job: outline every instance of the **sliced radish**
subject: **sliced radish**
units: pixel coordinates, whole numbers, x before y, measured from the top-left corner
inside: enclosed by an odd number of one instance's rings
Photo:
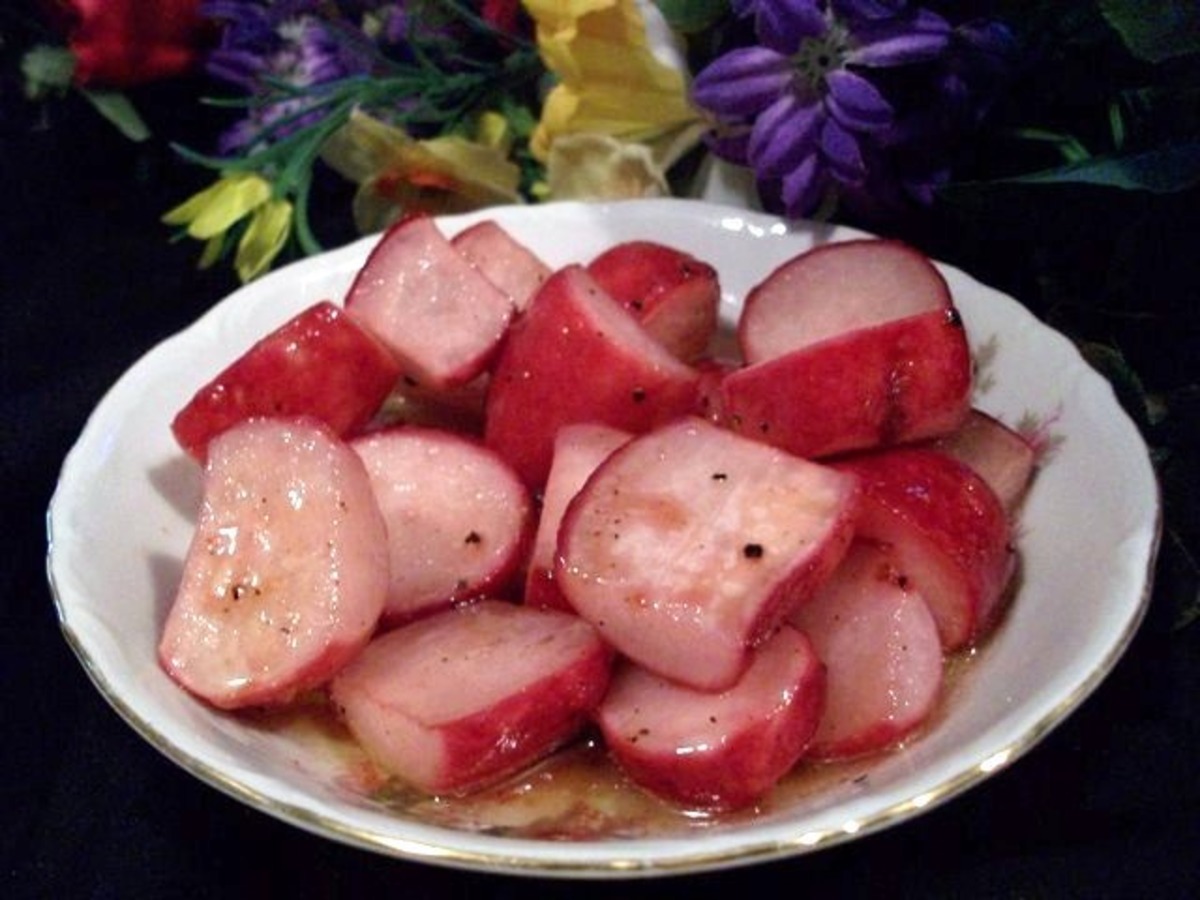
[[[379,636],[331,683],[331,697],[357,740],[383,767],[410,784],[429,793],[460,793],[492,783],[525,768],[576,735],[606,692],[612,653],[589,624],[572,615],[483,599],[475,604],[441,613]]]
[[[950,307],[952,298],[944,278],[927,257],[911,247],[895,240],[863,239],[821,245],[798,255],[776,269],[747,295],[737,331],[742,354],[749,364],[765,361],[849,332]]]
[[[626,662],[618,667],[610,689],[596,715],[610,753],[633,780],[650,791],[690,807],[731,809],[748,806],[763,796],[795,765],[805,750],[820,721],[825,695],[825,670],[805,635],[785,625],[753,654],[752,662],[737,683],[719,694],[683,687]]]
[[[568,507],[560,529],[555,579],[574,609],[591,622],[619,650],[650,671],[702,690],[721,690],[735,683],[748,662],[748,651],[773,631],[793,605],[810,595],[836,565],[852,537],[858,497],[856,479],[737,436],[697,418],[681,420],[631,440],[602,463]]]
[[[698,374],[666,351],[579,266],[573,265],[554,273],[538,293],[528,310],[514,323],[494,370],[487,402],[485,441],[508,459],[531,487],[540,488],[545,482],[552,458],[554,438],[561,426],[579,422],[597,422],[637,434],[671,419],[691,411],[695,407]]]
[[[452,246],[509,297],[518,312],[526,309],[537,291],[552,273],[552,269],[527,247],[518,241],[494,220],[485,220],[460,232],[451,239]]]
[[[532,537],[532,503],[526,488],[509,466],[492,451],[460,435],[434,429],[404,427],[384,430],[356,440],[352,446],[364,461],[387,526],[391,577],[382,621],[389,627],[459,602],[502,591],[514,577]]]
[[[314,304],[254,344],[246,352],[205,385],[175,417],[171,428],[179,444],[194,457],[203,462],[209,440],[231,426],[254,416],[311,416],[324,422],[342,437],[357,433],[372,419],[400,377],[400,366],[384,346],[330,301]]]
[[[886,551],[874,543],[856,541],[838,568],[812,600],[797,607],[788,620],[808,636],[827,670],[827,695],[824,715],[806,755],[825,759],[842,758],[880,751],[905,738],[927,721],[939,697],[945,664],[935,619],[924,599],[898,572]]]
[[[513,314],[512,300],[457,252],[429,217],[418,216],[402,219],[381,237],[349,290],[345,305],[348,312],[389,346],[401,363],[405,380],[412,385],[439,391],[464,385],[485,370],[498,347]]]
[[[856,531],[860,536],[889,546],[898,570],[926,600],[936,619],[944,650],[957,651],[983,636],[996,622],[1015,562],[1008,517],[1000,500],[984,480],[963,463],[937,451],[915,447],[865,454],[837,462],[836,467],[860,477],[864,497]]]
[[[1033,477],[1037,459],[1037,449],[1028,439],[996,418],[975,408],[963,423],[955,430],[930,442],[930,446],[957,458],[975,470],[995,491],[1010,514],[1017,509]]]
[[[717,329],[720,288],[717,274],[714,268],[691,255],[661,243],[643,240],[618,243],[592,260],[586,268],[599,285],[631,312],[647,332],[680,359],[691,362],[705,353]]]
[[[385,528],[363,462],[325,427],[314,421],[253,419],[230,428],[211,442],[205,472],[203,502],[176,598],[167,617],[158,652],[162,667],[183,687],[217,707],[234,708],[287,702],[299,692],[321,685],[362,649],[377,625],[387,588],[388,564]]]
[[[717,404],[723,423],[733,430],[806,457],[821,457],[941,435],[957,427],[969,411],[971,380],[970,352],[961,320],[953,309],[944,309],[858,329],[735,371],[722,380]]]
[[[631,437],[629,433],[602,425],[583,423],[564,426],[555,439],[553,460],[545,489],[533,548],[527,572],[524,602],[530,605],[567,610],[572,609],[554,579],[555,555],[559,526],[567,505],[599,464]]]

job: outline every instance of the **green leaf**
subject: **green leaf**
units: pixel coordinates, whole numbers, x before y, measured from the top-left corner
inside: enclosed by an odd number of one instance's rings
[[[146,141],[150,136],[149,129],[128,98],[124,94],[114,91],[87,89],[80,89],[80,93],[94,106],[98,112],[114,125],[125,137],[136,142]]]
[[[1120,36],[1128,49],[1138,58],[1156,64],[1179,56],[1200,52],[1200,4],[1193,0],[1099,0],[1099,7],[1106,20]]]
[[[31,48],[21,59],[21,70],[24,77],[24,90],[26,97],[32,100],[39,100],[51,93],[61,93],[70,86],[76,64],[76,60],[72,52],[64,47],[40,44]]]
[[[672,29],[682,34],[689,34],[701,31],[711,26],[729,13],[729,0],[655,0],[655,3]]]
[[[993,183],[1028,184],[1087,184],[1129,190],[1140,190],[1155,193],[1172,193],[1200,185],[1200,140],[1192,140],[1140,152],[1122,155],[1097,156],[1081,162],[1023,175],[998,180]]]

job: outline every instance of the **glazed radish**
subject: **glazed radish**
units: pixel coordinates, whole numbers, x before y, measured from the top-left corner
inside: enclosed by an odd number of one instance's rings
[[[805,756],[824,759],[843,758],[884,750],[910,734],[926,722],[935,707],[941,688],[944,664],[936,623],[923,597],[907,584],[881,546],[857,540],[839,567],[811,601],[798,607],[788,621],[807,635],[826,668],[827,686],[825,712]]]
[[[586,268],[600,286],[631,312],[647,332],[680,359],[691,363],[706,352],[717,328],[720,288],[717,273],[710,265],[675,248],[654,241],[629,241],[615,245],[592,260]]]
[[[747,295],[737,328],[739,345],[747,364],[762,362],[856,330],[951,307],[951,296],[944,278],[926,256],[899,241],[875,239],[860,239],[821,245],[800,254],[778,267]]]
[[[604,461],[567,508],[560,528],[555,578],[573,608],[603,634],[618,650],[656,674],[702,690],[723,690],[737,681],[749,660],[748,652],[776,628],[793,605],[808,598],[838,563],[853,533],[858,497],[857,479],[735,435],[698,418],[689,417],[633,439]]]
[[[632,779],[648,790],[689,807],[734,809],[750,805],[767,793],[801,758],[820,721],[825,697],[825,672],[805,635],[785,625],[753,654],[753,661],[737,683],[721,693],[707,693],[684,687],[627,663],[619,666],[596,717],[610,752]]]
[[[183,449],[202,463],[209,440],[233,425],[255,416],[310,416],[321,420],[342,437],[359,432],[372,419],[399,379],[401,370],[389,351],[334,304],[325,300],[308,308],[257,342],[198,391],[172,422],[172,432]]]
[[[559,526],[567,505],[597,467],[632,436],[626,432],[598,424],[582,423],[562,427],[556,438],[552,463],[545,489],[533,548],[528,565],[524,597],[524,603],[534,606],[572,610],[554,579],[555,556]]]
[[[734,372],[722,380],[716,404],[722,423],[736,432],[765,441],[800,456],[816,458],[922,439],[946,433],[959,426],[970,409],[971,361],[965,332],[957,312],[949,308],[852,331]]]
[[[612,653],[587,622],[565,613],[485,600],[441,613],[379,636],[331,683],[331,698],[354,736],[383,767],[411,785],[431,793],[459,793],[493,783],[533,763],[576,735],[606,692]]]
[[[526,309],[537,291],[552,273],[552,269],[528,248],[493,220],[485,220],[460,232],[451,239],[452,246],[509,297],[518,312]]]
[[[540,488],[548,475],[555,436],[561,426],[581,422],[597,422],[638,434],[695,408],[698,374],[673,356],[642,330],[635,320],[577,264],[557,271],[540,290],[528,310],[513,325],[494,369],[486,407],[485,441],[509,461],[531,487]]]
[[[410,384],[433,390],[445,390],[466,384],[485,370],[496,351],[513,314],[512,300],[455,250],[431,219],[420,215],[406,218],[391,227],[375,246],[346,296],[345,310],[379,337],[400,360],[404,378]]]
[[[356,440],[352,445],[364,462],[387,527],[391,577],[382,621],[389,627],[459,602],[502,591],[514,579],[533,532],[532,503],[525,487],[508,465],[490,450],[462,436],[435,429],[403,427],[380,431]]]
[[[1015,562],[1008,517],[998,497],[988,484],[964,463],[936,451],[920,448],[896,448],[839,461],[836,467],[861,478],[863,501],[857,527],[857,535],[889,546],[897,569],[924,597],[934,615],[945,651],[957,651],[985,635],[997,620]]]
[[[931,447],[955,457],[975,470],[994,490],[1010,514],[1018,507],[1033,477],[1037,459],[1037,449],[1031,441],[996,418],[975,408],[959,428],[930,442]]]
[[[363,648],[377,625],[387,588],[388,568],[385,528],[364,466],[356,454],[316,421],[253,419],[230,428],[211,442],[205,471],[203,500],[197,527],[186,558],[179,590],[167,617],[159,648],[160,665],[183,687],[217,707],[228,709],[287,702],[300,692],[324,683]]]

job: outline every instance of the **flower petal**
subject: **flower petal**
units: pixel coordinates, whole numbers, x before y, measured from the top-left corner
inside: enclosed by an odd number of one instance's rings
[[[804,39],[822,37],[828,32],[828,22],[816,0],[776,0],[776,2],[759,4],[756,17],[756,33],[762,44],[769,49],[786,54],[794,53]]]
[[[825,117],[821,103],[805,103],[793,94],[787,94],[761,114],[755,123],[747,150],[749,161],[759,178],[771,178],[783,176],[798,166],[805,157],[812,154],[815,149],[821,125]]]
[[[285,200],[273,199],[258,207],[239,243],[235,259],[235,269],[243,282],[247,282],[267,270],[284,245],[290,233],[293,214],[292,204]]]
[[[262,176],[252,173],[236,172],[222,177],[216,183],[166,214],[163,220],[170,224],[182,224],[190,219],[186,232],[192,237],[205,240],[224,232],[236,222],[270,199],[272,186]]]
[[[539,52],[548,69],[560,80],[543,102],[541,118],[530,144],[534,157],[544,162],[556,137],[570,133],[599,133],[650,144],[660,164],[669,153],[679,154],[679,135],[702,118],[690,102],[686,84],[687,70],[683,53],[670,53],[665,37],[669,29],[659,23],[662,14],[648,0],[525,0],[524,6],[535,22]],[[699,137],[700,128],[692,131],[693,144]]]
[[[826,84],[830,90],[825,101],[830,112],[845,128],[866,132],[880,130],[889,126],[893,119],[893,108],[878,89],[867,78],[847,70],[836,70],[827,75]]]
[[[908,4],[908,0],[832,0],[831,6],[839,19],[864,20],[874,20],[892,17],[902,12]]]
[[[708,134],[705,139],[705,144],[712,153],[719,158],[740,166],[749,166],[748,147],[751,134],[749,126],[730,129],[718,129]]]
[[[692,90],[692,96],[696,103],[717,114],[738,117],[755,116],[778,98],[788,87],[792,76],[787,58],[773,51],[760,47],[745,47],[736,49],[716,59],[696,76]]]
[[[821,154],[828,166],[831,175],[841,181],[853,184],[861,181],[867,173],[857,137],[832,118],[827,118],[821,130],[820,141]]]
[[[797,167],[782,180],[780,195],[787,215],[796,218],[801,218],[812,214],[817,208],[821,200],[828,181],[826,173],[820,165],[818,155],[814,153],[805,158]]]
[[[857,46],[847,56],[846,61],[850,64],[878,67],[890,67],[926,61],[937,57],[946,50],[950,42],[952,29],[945,19],[925,9],[918,9],[910,16],[872,23],[855,28],[853,34]]]
[[[608,200],[666,196],[670,191],[665,175],[655,162],[649,148],[642,144],[622,142],[608,135],[573,134],[561,137],[552,144],[546,170],[549,199]]]

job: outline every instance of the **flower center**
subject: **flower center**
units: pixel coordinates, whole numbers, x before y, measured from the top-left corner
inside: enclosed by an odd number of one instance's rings
[[[831,23],[826,33],[821,36],[804,38],[791,58],[792,65],[801,82],[814,91],[820,91],[828,74],[842,68],[851,46],[850,36],[847,30],[835,22]]]

